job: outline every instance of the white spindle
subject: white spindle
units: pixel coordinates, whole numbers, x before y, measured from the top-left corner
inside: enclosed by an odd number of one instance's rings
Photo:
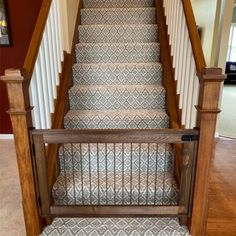
[[[45,55],[43,49],[43,45],[42,43],[39,53],[39,65],[41,72],[41,80],[43,91],[43,95],[45,111],[46,127],[44,128],[49,128],[51,126],[50,121],[50,115],[49,102],[49,98],[48,85],[46,75]]]
[[[191,44],[188,32],[187,24],[184,12],[183,4],[181,0],[163,0],[164,5],[165,13],[168,29],[169,38],[171,46],[171,54],[173,57],[173,66],[175,69],[175,79],[177,82],[177,92],[180,96],[179,104],[179,108],[182,109],[182,124],[187,128],[192,128],[196,126],[196,120],[197,112],[194,105],[198,104],[198,98],[199,82],[196,76],[196,67]]]
[[[51,128],[51,115],[54,111],[54,100],[57,96],[57,86],[59,83],[59,73],[61,73],[61,62],[63,59],[62,36],[61,21],[62,23],[61,15],[59,11],[59,0],[53,0],[51,6],[42,39],[37,58],[35,63],[35,67],[33,73],[30,86],[30,98],[31,104],[34,108],[32,113],[33,121],[34,126],[38,129],[42,129]]]
[[[56,55],[57,69],[57,73],[61,73],[61,68],[60,51],[59,38],[58,25],[59,23],[57,18],[56,7],[55,1],[53,1],[52,6],[52,17],[54,26],[55,40],[55,49]]]
[[[57,18],[58,26],[58,35],[59,49],[60,57],[60,61],[63,61],[64,60],[63,56],[64,58],[62,46],[63,45],[62,38],[62,28],[61,30],[62,25],[62,21],[60,17],[61,15],[61,11],[59,1],[61,0],[55,0],[56,11],[55,13]]]
[[[39,128],[40,130],[41,126],[40,118],[39,113],[40,115],[39,100],[38,91],[36,77],[36,73],[34,70],[32,77],[29,92],[30,90],[30,100],[31,104],[34,104],[34,108],[32,112],[32,114],[33,126]]]
[[[45,85],[47,88],[48,97],[49,107],[49,113],[52,113],[54,109],[54,105],[53,92],[51,80],[50,77],[51,79],[50,67],[50,63],[48,55],[48,48],[47,37],[46,39],[47,34],[45,33],[43,37],[42,46],[42,51],[41,49],[44,58],[43,58],[45,66],[44,65],[45,71]]]

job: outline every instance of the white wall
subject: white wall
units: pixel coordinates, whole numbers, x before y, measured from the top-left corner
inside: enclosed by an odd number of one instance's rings
[[[215,25],[215,21],[217,9],[217,0],[192,0],[192,4],[194,13],[196,20],[197,25],[201,28],[202,32],[202,45],[207,65],[211,67],[212,61],[212,48],[214,36]]]
[[[60,0],[60,8],[62,19],[61,26],[62,24],[63,40],[64,50],[68,52],[69,54],[71,51],[72,43],[74,31],[76,20],[78,10],[79,6],[79,1],[81,0]]]

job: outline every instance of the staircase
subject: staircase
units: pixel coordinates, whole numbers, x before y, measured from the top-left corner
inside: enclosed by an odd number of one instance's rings
[[[148,0],[142,1],[137,0],[131,1],[89,1],[85,0],[81,13],[81,24],[78,30],[79,41],[76,47],[76,62],[73,66],[73,85],[69,92],[70,109],[64,119],[64,128],[69,129],[163,129],[169,127],[169,118],[166,112],[166,106],[165,89],[162,84],[163,75],[160,60],[160,46],[158,40],[158,28],[156,22],[156,12],[153,1]],[[89,144],[67,144],[60,148],[59,154],[60,164],[60,173],[53,187],[53,197],[56,205],[145,205],[178,205],[178,188],[173,174],[174,158],[172,147],[168,145],[141,145],[119,144]],[[91,218],[55,219],[52,225],[45,229],[42,235],[163,235],[188,235],[187,227],[179,227],[178,218]]]
[[[63,38],[68,32],[62,34],[60,10],[61,0],[44,0],[24,65],[22,70],[7,70],[1,79],[6,82],[9,96],[10,112],[14,132],[22,191],[27,236],[82,235],[127,236],[150,235],[190,235],[197,236],[205,234],[207,210],[207,194],[210,159],[212,155],[214,134],[220,87],[224,77],[221,70],[217,68],[206,68],[205,62],[191,6],[190,0],[80,0],[78,15],[71,54],[63,53]]]

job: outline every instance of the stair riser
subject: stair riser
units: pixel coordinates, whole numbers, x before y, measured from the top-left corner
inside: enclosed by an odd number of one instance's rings
[[[109,44],[105,45],[101,44],[88,44],[90,45],[82,44],[77,44],[76,49],[76,55],[77,63],[139,63],[158,62],[160,57],[160,47],[159,43],[154,43],[150,44]]]
[[[150,7],[154,7],[155,3],[154,0],[128,0],[130,1],[124,0],[115,1],[113,0],[96,0],[98,1],[90,0],[83,0],[84,8],[135,8]]]
[[[114,172],[114,165],[116,171],[120,172],[124,171],[130,173],[131,169],[135,172],[141,171],[146,173],[148,168],[149,172],[170,172],[173,168],[173,151],[170,145],[163,145],[149,144],[149,148],[147,144],[142,144],[141,147],[137,144],[132,144],[132,153],[131,150],[131,144],[124,144],[123,148],[121,144],[116,144],[114,152],[114,144],[99,144],[99,152],[96,144],[81,144],[81,149],[79,144],[74,144],[73,146],[69,145],[66,145],[62,148],[61,146],[59,157],[60,162],[61,170],[70,172],[72,171],[81,171],[81,165],[84,173],[90,171],[95,172],[100,171],[104,173],[107,171]],[[115,156],[115,162],[113,161]],[[131,160],[131,155],[132,157],[132,163]]]
[[[91,25],[106,24],[110,25],[115,24],[155,24],[156,22],[156,9],[154,8],[144,8],[118,9],[112,8],[110,9],[82,9],[81,12],[81,24],[84,25]]]
[[[86,64],[76,64],[73,68],[73,78],[74,84],[81,85],[139,85],[143,84],[145,85],[158,84],[162,84],[162,68],[161,64],[135,64],[131,65],[127,64],[116,64],[118,65],[110,64],[92,64],[94,65]]]
[[[78,87],[73,88],[69,91],[70,105],[71,109],[76,110],[104,110],[125,109],[123,110],[132,109],[165,109],[165,92],[164,88],[160,88],[138,89],[131,89],[133,90],[123,88],[121,89],[81,89]]]
[[[77,172],[73,175],[68,173],[65,175],[60,175],[58,180],[54,186],[53,191],[53,196],[57,205],[83,205],[139,205],[176,205],[178,202],[178,190],[175,182],[169,174],[158,173],[157,176],[149,174],[147,179],[147,175],[142,173],[139,178],[139,173],[133,172],[132,179],[130,174],[123,174],[119,172],[115,175],[111,173],[101,173],[98,178],[98,174],[93,172],[90,176],[87,172],[81,178],[81,174]],[[72,182],[75,182],[75,186],[73,186]],[[83,180],[83,189],[82,186],[82,178]]]
[[[112,25],[114,26],[108,25],[98,25],[96,26],[80,26],[79,29],[79,42],[82,43],[142,43],[157,42],[158,40],[158,30],[156,25]]]
[[[138,115],[134,117],[118,115],[105,115],[102,117],[95,116],[91,115],[83,116],[79,115],[79,116],[67,114],[64,119],[64,127],[67,129],[153,129],[168,128],[169,126],[169,118],[166,114],[160,115],[151,115],[143,117],[143,116]]]

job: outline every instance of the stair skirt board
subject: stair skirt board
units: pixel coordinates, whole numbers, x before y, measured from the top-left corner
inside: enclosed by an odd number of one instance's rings
[[[188,232],[187,227],[179,225],[179,222],[177,218],[159,218],[153,217],[155,218],[56,218],[50,226],[47,226],[41,236],[191,236]]]

